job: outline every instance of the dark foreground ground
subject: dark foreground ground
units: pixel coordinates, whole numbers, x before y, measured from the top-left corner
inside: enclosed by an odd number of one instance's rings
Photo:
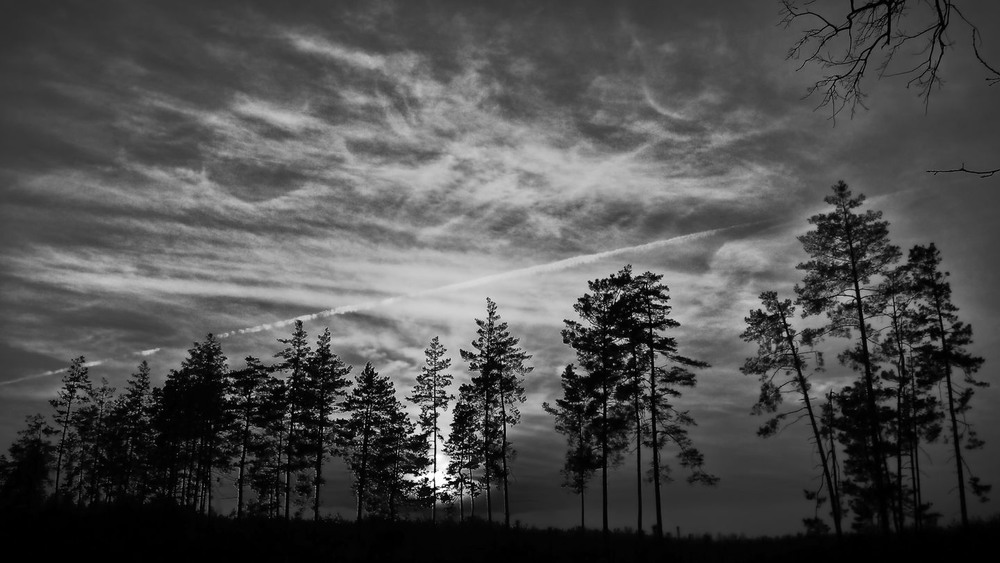
[[[840,543],[832,536],[795,536],[760,538],[668,538],[661,540],[619,532],[603,538],[601,532],[524,528],[507,530],[481,522],[431,524],[424,522],[367,522],[360,524],[337,522],[242,520],[201,516],[171,508],[101,508],[48,510],[27,514],[0,513],[0,527],[7,554],[23,554],[23,561],[162,561],[377,562],[441,561],[446,562],[652,562],[821,562],[860,563],[871,560],[906,562],[980,560],[983,554],[994,553],[1000,543],[1000,517],[974,523],[968,530],[942,528],[885,537],[849,534]]]

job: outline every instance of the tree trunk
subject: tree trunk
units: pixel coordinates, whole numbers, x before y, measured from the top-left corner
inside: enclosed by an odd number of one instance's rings
[[[601,418],[602,430],[601,442],[602,452],[602,533],[606,541],[609,535],[608,512],[608,458],[609,454],[608,433],[608,399],[607,378],[605,377],[602,382],[602,416]]]
[[[55,474],[55,489],[54,493],[56,501],[58,501],[60,492],[60,482],[62,463],[70,420],[72,404],[72,399],[67,401],[67,406],[66,415],[63,422],[63,428],[58,450]]]
[[[793,358],[800,390],[806,407],[807,413],[820,459],[825,480],[829,491],[837,539],[842,539],[841,512],[840,501],[830,472],[826,455],[824,451],[822,438],[812,406],[808,390],[808,384],[802,370],[802,363],[787,321],[786,315],[779,304],[779,309],[787,342],[790,348]]]
[[[868,343],[868,337],[864,314],[864,305],[857,266],[857,259],[849,220],[844,220],[847,227],[848,245],[855,304],[857,309],[859,337],[862,348],[866,402],[868,413],[869,431],[872,442],[872,466],[874,470],[874,478],[878,502],[879,525],[883,534],[889,534],[889,516],[884,473],[884,459],[882,455],[882,442],[880,433],[877,402],[875,396],[874,380]]]
[[[644,533],[643,522],[642,485],[641,440],[642,429],[641,428],[641,413],[639,397],[640,390],[637,385],[634,397],[635,423],[636,423],[636,468],[637,520],[637,531],[640,535]]]
[[[508,471],[509,473],[507,458],[507,425],[505,404],[506,402],[501,389],[500,399],[501,409],[502,443],[501,455],[502,461],[502,478],[503,492],[504,514],[504,522],[505,528],[510,528],[509,495],[508,488]]]
[[[963,460],[955,408],[955,403],[948,343],[943,317],[941,300],[939,295],[935,295],[935,306],[939,328],[944,372],[947,390],[948,408],[951,425],[952,442],[956,466],[962,526],[964,530],[968,528],[968,519],[965,489]]]

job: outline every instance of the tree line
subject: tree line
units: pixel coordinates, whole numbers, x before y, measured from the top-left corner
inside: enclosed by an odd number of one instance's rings
[[[485,520],[494,521],[494,500],[501,502],[504,526],[510,527],[511,428],[519,423],[530,358],[488,297],[485,318],[476,319],[476,338],[460,354],[471,375],[453,394],[452,360],[437,336],[430,340],[415,384],[402,401],[393,382],[369,362],[357,374],[333,351],[328,327],[312,343],[299,320],[268,363],[252,355],[233,369],[213,334],[194,344],[179,368],[170,370],[161,386],[153,386],[149,365],[143,360],[121,390],[91,380],[84,357],[73,358],[48,414],[31,415],[0,463],[0,508],[29,511],[44,504],[169,503],[207,514],[215,511],[219,491],[236,489],[235,518],[321,518],[324,475],[332,458],[342,458],[350,473],[356,521],[372,516],[394,520],[419,510],[436,522],[439,506],[447,506],[463,521],[485,510]],[[921,491],[921,445],[944,438],[952,445],[962,522],[968,524],[966,491],[984,499],[990,487],[972,474],[963,451],[983,446],[966,417],[975,388],[986,385],[973,377],[984,361],[967,353],[973,329],[959,320],[939,252],[933,244],[911,248],[907,262],[888,238],[888,224],[877,211],[858,211],[866,199],[839,182],[825,201],[832,209],[808,219],[814,229],[798,238],[810,259],[797,266],[805,273],[792,301],[767,290],[760,295],[762,308],[750,311],[741,339],[759,346],[740,371],[760,378],[760,395],[750,412],[768,417],[757,433],[764,438],[799,420],[806,420],[822,474],[820,489],[804,491],[816,510],[804,523],[811,532],[829,532],[820,508],[829,500],[829,515],[839,537],[850,513],[854,530],[901,530],[932,525],[935,517]],[[561,336],[577,357],[560,372],[561,396],[542,405],[566,440],[562,485],[579,496],[580,528],[586,525],[585,494],[593,478],[600,473],[602,532],[608,534],[608,475],[628,457],[635,460],[636,530],[644,531],[643,502],[652,494],[655,535],[663,536],[661,486],[675,477],[663,454],[669,448],[691,484],[715,485],[719,478],[704,469],[705,460],[688,433],[696,420],[679,403],[683,389],[696,385],[696,371],[710,365],[679,352],[668,287],[651,271],[636,275],[628,265],[606,277],[593,280],[572,307],[579,317],[565,320]],[[855,377],[841,388],[811,378],[825,367],[818,343],[836,337],[852,343],[837,358]],[[440,418],[449,408],[453,411],[447,438]],[[797,328],[796,310],[814,325]],[[419,415],[412,421],[403,401],[411,403]],[[786,409],[786,394],[798,405]]]

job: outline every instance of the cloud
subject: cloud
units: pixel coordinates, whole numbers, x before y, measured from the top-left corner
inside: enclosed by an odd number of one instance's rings
[[[385,57],[350,48],[324,38],[290,31],[285,35],[291,45],[302,52],[324,56],[333,60],[359,69],[371,71],[384,69],[386,65]]]

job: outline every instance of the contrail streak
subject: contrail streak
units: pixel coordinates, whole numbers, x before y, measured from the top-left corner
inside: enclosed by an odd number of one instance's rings
[[[744,223],[686,234],[639,245],[572,257],[548,263],[518,269],[419,291],[358,304],[342,306],[296,317],[229,331],[217,334],[216,338],[223,339],[238,335],[254,333],[284,327],[299,321],[303,322],[383,307],[399,301],[452,291],[468,289],[502,281],[540,274],[557,272],[628,253],[653,250],[683,242],[706,238],[728,231],[775,222],[771,219]],[[68,367],[0,382],[0,387],[16,383],[66,372]],[[131,354],[130,356],[148,356],[158,352],[160,347]],[[84,367],[92,367],[117,359],[110,358],[85,363]]]
[[[731,230],[768,223],[774,221],[756,221],[686,234],[639,245],[572,257],[553,262],[509,271],[401,295],[354,305],[343,306],[297,317],[230,331],[216,335],[219,338],[227,338],[234,335],[259,332],[290,325],[297,321],[307,321],[377,308],[391,304],[401,300],[411,299],[440,293],[477,287],[491,283],[544,273],[557,272],[627,253],[651,250],[682,242],[700,239]]]
[[[3,386],[30,380],[59,374],[67,372],[69,368],[62,368],[60,369],[47,371],[42,373],[34,374],[0,382],[0,386]],[[88,368],[101,365],[115,358],[109,358],[101,360],[95,360],[83,363],[82,367]],[[145,350],[133,353],[129,356],[150,356],[160,351],[160,348],[152,348],[154,349]]]

